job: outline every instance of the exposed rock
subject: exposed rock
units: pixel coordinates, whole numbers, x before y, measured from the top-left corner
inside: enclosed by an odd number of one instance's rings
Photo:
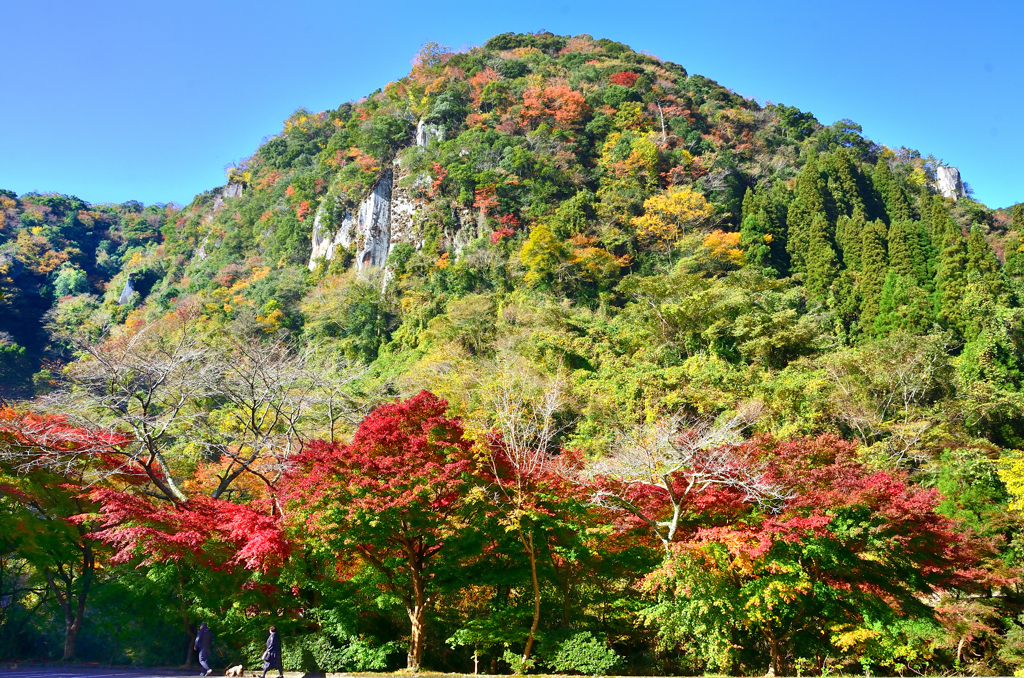
[[[383,267],[391,247],[392,192],[394,181],[394,172],[390,167],[381,176],[371,192],[361,203],[354,219],[347,209],[342,215],[340,227],[332,237],[327,223],[331,212],[338,207],[337,200],[329,197],[322,202],[315,219],[312,240],[312,250],[309,265],[310,270],[314,269],[318,259],[332,260],[336,246],[349,248],[355,245],[356,253],[355,264],[358,271],[372,266]],[[404,221],[411,208],[400,202],[399,217]]]
[[[130,275],[126,281],[125,285],[118,299],[118,305],[122,306],[128,304],[134,291]]]
[[[241,197],[243,193],[243,185],[240,183],[228,183],[222,194],[224,199],[239,197]]]
[[[421,119],[417,125],[415,140],[416,145],[423,147],[429,145],[431,138],[435,138],[442,142],[444,138],[444,131],[443,127],[426,123]]]
[[[937,187],[940,193],[945,197],[956,200],[962,197],[966,197],[966,193],[958,169],[954,167],[939,166],[936,171]]]

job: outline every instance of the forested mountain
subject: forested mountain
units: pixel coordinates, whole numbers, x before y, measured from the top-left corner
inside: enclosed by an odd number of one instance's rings
[[[463,53],[425,44],[408,75],[361,99],[321,113],[298,110],[218,187],[182,206],[93,206],[59,195],[0,195],[0,393],[12,403],[0,423],[0,518],[15,528],[0,537],[1,651],[10,656],[78,655],[113,661],[180,663],[199,618],[210,619],[225,662],[259,657],[260,631],[271,620],[288,630],[287,669],[366,670],[407,665],[453,670],[672,673],[854,670],[1003,672],[1024,666],[1020,546],[1024,473],[1024,204],[998,211],[976,202],[931,155],[877,145],[849,119],[828,125],[793,107],[750,100],[680,66],[605,39],[510,32]]]

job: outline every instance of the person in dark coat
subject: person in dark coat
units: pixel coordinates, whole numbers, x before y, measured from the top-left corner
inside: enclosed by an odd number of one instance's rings
[[[195,638],[194,649],[198,651],[198,660],[203,670],[199,676],[207,676],[212,672],[209,663],[212,639],[212,633],[205,622],[202,622]]]
[[[283,668],[281,648],[281,642],[275,626],[270,626],[269,630],[270,634],[266,643],[266,650],[263,655],[263,673],[262,678],[265,678],[268,671],[276,668],[281,678],[283,678]]]

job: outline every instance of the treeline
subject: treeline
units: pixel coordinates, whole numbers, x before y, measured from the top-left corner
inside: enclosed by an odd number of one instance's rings
[[[1017,632],[1002,641],[976,624],[1006,612],[1013,591],[992,540],[946,516],[939,492],[914,486],[902,472],[876,470],[858,459],[856,446],[829,435],[784,442],[763,435],[744,443],[742,433],[760,414],[752,408],[727,421],[666,420],[633,428],[604,458],[588,461],[576,451],[544,452],[552,415],[562,405],[558,382],[540,385],[508,368],[486,394],[505,430],[480,430],[476,437],[430,392],[375,408],[359,425],[349,444],[311,439],[281,467],[281,448],[237,447],[230,461],[195,469],[192,483],[183,482],[169,454],[151,458],[130,436],[74,426],[71,417],[3,414],[5,520],[20,527],[5,535],[4,581],[16,584],[5,612],[6,647],[24,654],[45,641],[46,623],[31,607],[49,602],[64,613],[63,656],[165,663],[186,659],[197,623],[203,619],[216,631],[221,663],[257,664],[260,629],[271,623],[286,631],[286,669],[356,671],[397,668],[404,651],[406,667],[491,672],[655,673],[831,671],[860,667],[899,671],[939,671],[987,651],[992,667],[1017,665]],[[967,510],[984,511],[996,496],[976,484]],[[976,480],[951,463],[938,476],[946,486]],[[151,392],[163,396],[194,378],[180,374]],[[253,371],[224,367],[234,387]]]

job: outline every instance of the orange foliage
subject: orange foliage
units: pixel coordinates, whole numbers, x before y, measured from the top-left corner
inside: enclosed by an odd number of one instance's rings
[[[299,205],[296,211],[296,216],[299,221],[303,221],[307,215],[310,209],[310,201],[302,201]]]
[[[578,37],[574,37],[569,39],[565,47],[560,50],[558,54],[563,54],[573,52],[582,52],[586,53],[599,52],[604,52],[603,48],[591,39]],[[586,62],[589,63],[598,63],[596,62]]]
[[[536,86],[527,88],[523,96],[522,116],[524,123],[537,123],[545,121],[559,127],[570,127],[580,122],[588,112],[589,108],[582,93],[576,91],[565,85],[553,85],[542,89]]]
[[[495,185],[484,187],[475,191],[475,198],[473,206],[479,209],[485,214],[498,205],[498,199],[495,194]]]
[[[740,246],[740,232],[726,232],[716,229],[705,237],[702,244],[707,251],[709,258],[720,262],[739,266],[744,264],[744,254]]]

